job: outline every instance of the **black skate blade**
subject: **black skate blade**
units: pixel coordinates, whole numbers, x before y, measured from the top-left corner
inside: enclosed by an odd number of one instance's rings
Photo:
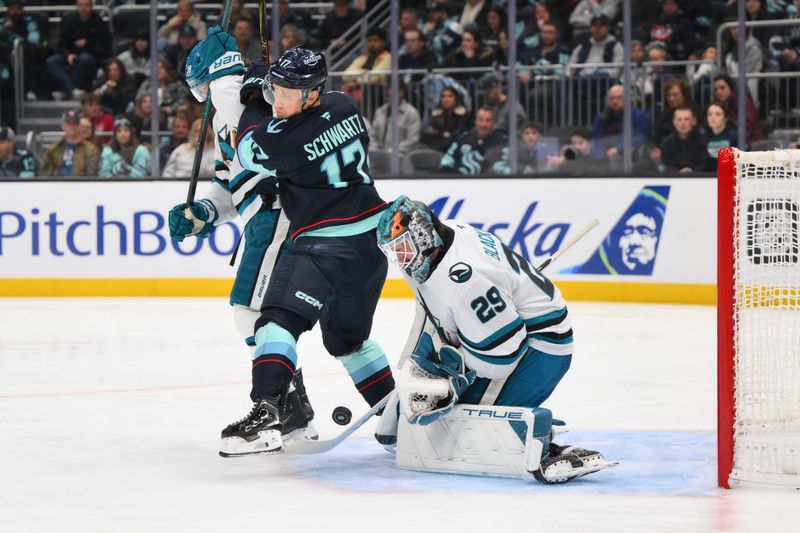
[[[274,455],[279,454],[283,452],[283,447],[271,450],[259,450],[250,452],[236,453],[228,453],[221,451],[218,452],[221,457],[228,458],[232,458],[249,456],[256,455]]]

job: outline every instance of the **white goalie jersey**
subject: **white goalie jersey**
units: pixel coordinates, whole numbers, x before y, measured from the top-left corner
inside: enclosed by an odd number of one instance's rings
[[[477,229],[465,223],[450,220],[442,222],[454,231],[453,242],[426,282],[421,285],[406,277],[420,299],[451,344],[461,349],[467,367],[477,372],[478,377],[496,379],[509,376],[530,347],[550,355],[565,356],[572,354],[572,328],[565,303],[558,288],[517,253],[512,251],[494,235]]]

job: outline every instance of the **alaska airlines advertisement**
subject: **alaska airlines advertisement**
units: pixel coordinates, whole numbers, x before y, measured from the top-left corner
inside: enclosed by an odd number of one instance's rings
[[[427,203],[442,219],[457,219],[494,234],[537,267],[595,218],[599,224],[546,269],[546,274],[556,280],[709,284],[715,283],[716,184],[712,178],[689,179],[605,179],[379,180],[376,187],[387,202],[402,194]],[[238,219],[221,225],[206,239],[188,238],[180,244],[170,239],[166,220],[169,209],[185,197],[187,183],[144,181],[140,182],[0,182],[0,279],[19,278],[233,278],[235,270],[228,264],[242,232]],[[198,199],[209,184],[199,184]],[[399,272],[390,270],[390,277],[400,278]]]

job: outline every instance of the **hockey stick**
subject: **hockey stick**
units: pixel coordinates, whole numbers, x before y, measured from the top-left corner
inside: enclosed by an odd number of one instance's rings
[[[318,454],[327,452],[339,445],[375,415],[383,408],[394,393],[394,391],[387,395],[357,420],[335,437],[331,439],[323,440],[307,440],[289,441],[285,443],[284,452],[291,454]]]
[[[188,206],[194,201],[201,162],[205,144],[205,140],[210,120],[211,106],[210,92],[207,96],[202,118],[200,132],[197,142],[190,179],[189,189],[187,195],[186,206],[184,214],[188,220],[195,220]],[[227,31],[229,24],[233,0],[226,0],[223,12],[222,20],[220,25],[223,31]]]
[[[266,9],[266,0],[259,0],[259,28],[260,40],[262,56],[262,60],[265,66],[269,67],[271,62],[270,59],[269,42],[268,25],[266,24],[267,20]]]
[[[546,268],[552,262],[557,259],[578,241],[586,235],[590,231],[600,223],[597,219],[594,219],[576,235],[566,243],[556,252],[540,264],[536,269],[540,271]]]

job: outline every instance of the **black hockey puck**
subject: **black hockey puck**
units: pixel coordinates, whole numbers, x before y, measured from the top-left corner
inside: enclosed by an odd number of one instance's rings
[[[350,423],[352,417],[352,413],[347,407],[343,406],[338,406],[333,410],[332,415],[333,420],[336,424],[344,426]]]

